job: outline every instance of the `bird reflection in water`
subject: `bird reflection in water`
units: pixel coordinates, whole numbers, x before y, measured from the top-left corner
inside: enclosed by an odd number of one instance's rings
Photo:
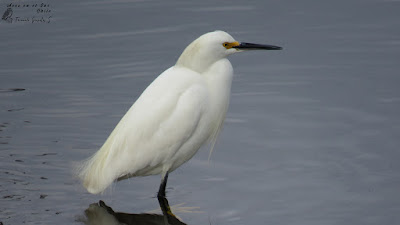
[[[171,211],[168,201],[165,197],[158,197],[159,204],[162,210],[162,214],[152,214],[148,213],[134,214],[119,212],[115,212],[112,208],[108,206],[101,200],[97,203],[91,204],[88,209],[85,210],[86,219],[81,220],[84,224],[89,225],[123,225],[121,224],[128,225],[187,225],[179,220]]]

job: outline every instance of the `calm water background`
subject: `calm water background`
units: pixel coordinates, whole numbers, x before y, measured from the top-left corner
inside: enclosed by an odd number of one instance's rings
[[[46,18],[51,15],[50,23],[0,22],[0,220],[5,224],[81,224],[76,220],[90,204],[102,199],[115,210],[134,213],[144,212],[159,207],[155,197],[160,180],[158,176],[133,179],[120,182],[101,196],[88,194],[71,175],[71,163],[86,158],[99,148],[122,116],[144,89],[160,72],[173,65],[186,45],[203,33],[219,29],[227,31],[239,41],[272,44],[285,47],[283,51],[241,53],[230,58],[235,70],[231,103],[224,129],[210,162],[207,161],[208,149],[203,149],[189,162],[170,175],[168,193],[171,206],[182,203],[190,207],[200,207],[201,213],[176,213],[188,224],[326,224],[400,224],[400,62],[400,1],[370,0],[306,1],[138,1],[123,0],[119,1],[49,1],[51,12],[42,14]],[[28,17],[37,16],[35,9],[13,8],[13,16]],[[1,1],[0,8],[2,14],[11,1]],[[17,1],[21,3],[43,3],[32,1]]]

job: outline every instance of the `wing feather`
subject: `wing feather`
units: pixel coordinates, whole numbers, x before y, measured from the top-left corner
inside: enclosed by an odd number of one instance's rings
[[[146,175],[160,173],[168,166],[171,159],[196,130],[201,119],[208,99],[206,86],[202,77],[198,73],[185,69],[172,67],[159,76],[142,94],[124,116],[112,132],[104,144],[96,154],[81,165],[79,175],[88,191],[92,193],[98,193],[103,191],[116,179],[125,177]]]

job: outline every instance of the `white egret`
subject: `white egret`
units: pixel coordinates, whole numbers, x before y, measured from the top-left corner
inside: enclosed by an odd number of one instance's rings
[[[221,31],[214,31],[201,36],[194,41],[183,51],[176,64],[159,75],[145,90],[123,117],[100,149],[79,167],[79,176],[88,192],[95,194],[102,192],[113,182],[137,176],[144,176],[161,174],[162,178],[159,190],[158,196],[165,196],[165,190],[168,174],[193,157],[200,147],[207,143],[211,143],[211,151],[223,124],[229,103],[233,71],[232,65],[226,57],[232,54],[246,50],[281,50],[278,46],[254,44],[235,41],[228,33]]]

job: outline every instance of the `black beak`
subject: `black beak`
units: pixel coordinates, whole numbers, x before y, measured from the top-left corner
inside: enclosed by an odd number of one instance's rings
[[[236,46],[233,46],[233,48],[241,50],[281,50],[282,48],[282,47],[271,45],[256,44],[250,43],[241,42],[240,45]]]

